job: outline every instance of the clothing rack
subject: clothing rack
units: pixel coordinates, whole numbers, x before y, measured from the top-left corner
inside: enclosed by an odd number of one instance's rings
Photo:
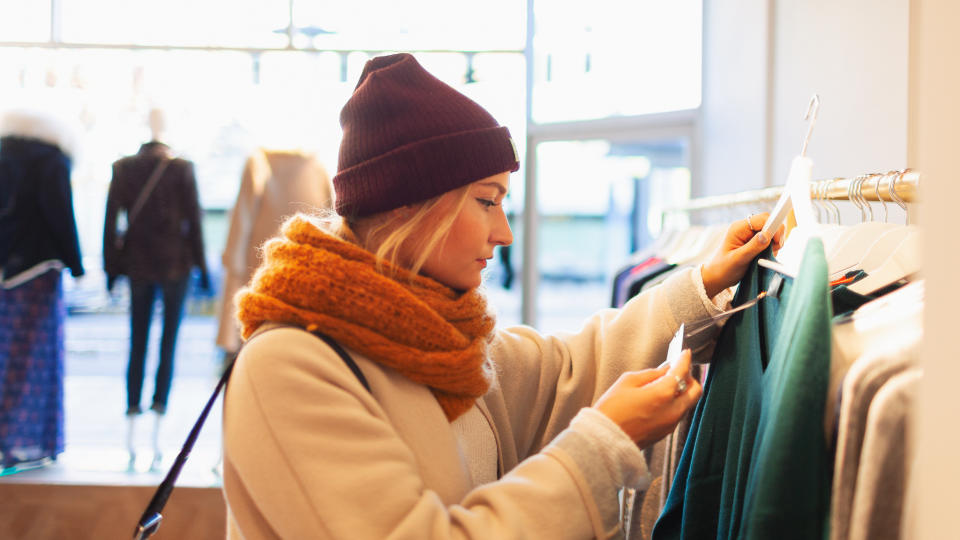
[[[811,183],[810,191],[812,201],[839,200],[854,201],[858,200],[903,203],[915,202],[918,198],[920,173],[909,169],[873,173],[847,178],[840,177],[815,181]],[[784,186],[772,187],[723,195],[711,196],[693,199],[681,205],[664,209],[663,214],[686,213],[694,211],[744,205],[777,200],[783,192]]]

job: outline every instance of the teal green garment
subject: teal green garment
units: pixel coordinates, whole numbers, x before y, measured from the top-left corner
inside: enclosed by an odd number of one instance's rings
[[[832,462],[824,431],[825,403],[829,385],[832,311],[827,269],[822,243],[812,239],[805,250],[803,260],[784,312],[771,361],[764,375],[762,406],[748,479],[743,516],[743,539],[809,539],[827,536],[832,474]]]
[[[750,474],[769,474],[768,468],[757,468],[757,462],[776,464],[776,453],[769,450],[783,448],[776,439],[785,428],[789,432],[797,419],[788,417],[794,398],[774,400],[772,394],[786,384],[801,383],[799,388],[808,388],[808,384],[793,380],[798,372],[803,379],[804,369],[784,370],[783,366],[809,365],[812,378],[819,380],[820,364],[824,365],[823,375],[829,372],[829,329],[830,309],[826,302],[827,279],[822,244],[816,240],[809,242],[797,281],[786,279],[777,298],[766,298],[755,306],[735,315],[728,320],[719,336],[702,396],[695,409],[690,430],[667,500],[653,531],[652,539],[744,538],[745,523],[749,521],[751,529],[780,538],[809,538],[806,525],[794,530],[788,519],[783,520],[780,532],[772,533],[764,516],[767,505],[756,504],[755,489],[780,486],[788,500],[794,488],[785,477],[776,476],[751,482]],[[739,305],[754,298],[767,288],[775,273],[758,265],[754,260],[742,279],[733,303]],[[811,436],[810,445],[825,448],[822,424],[826,385],[818,393],[820,413],[804,412],[818,427],[815,433],[806,433],[806,419],[799,419],[804,428],[798,436]],[[826,322],[826,331],[808,336],[807,329],[821,326],[805,324],[806,316]],[[802,482],[825,475],[829,487],[829,470],[806,469]],[[807,460],[805,443],[793,449],[791,455],[803,467]],[[818,347],[800,347],[800,342],[822,342],[827,349],[822,358]],[[763,415],[763,406],[781,408],[782,413]],[[823,526],[829,505],[827,501],[816,527]],[[818,298],[817,286],[823,289],[823,302],[809,300]],[[769,248],[757,258],[773,259]],[[745,513],[748,500],[756,514]],[[813,360],[804,357],[807,351],[819,357]],[[778,497],[777,504],[794,504]],[[762,452],[772,457],[754,458]],[[802,330],[791,331],[800,322]]]

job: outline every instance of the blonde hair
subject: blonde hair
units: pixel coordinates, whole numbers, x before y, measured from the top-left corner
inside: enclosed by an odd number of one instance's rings
[[[329,232],[344,239],[356,238],[361,246],[375,254],[377,258],[377,271],[385,272],[384,261],[394,266],[406,268],[414,274],[419,273],[431,253],[445,241],[457,216],[468,199],[470,184],[424,201],[407,206],[408,212],[393,210],[353,220],[331,216],[319,216]],[[405,245],[410,246],[414,260],[400,261],[400,249]]]

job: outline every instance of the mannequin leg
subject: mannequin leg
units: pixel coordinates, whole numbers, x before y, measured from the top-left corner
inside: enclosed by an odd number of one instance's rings
[[[163,413],[156,413],[154,416],[154,426],[152,436],[153,458],[151,462],[150,469],[152,471],[158,470],[162,459],[162,454],[159,443],[160,437],[160,430],[163,418]]]
[[[163,326],[160,347],[160,361],[157,369],[155,389],[153,400],[152,409],[159,414],[165,413],[174,369],[174,357],[178,332],[183,314],[183,309],[189,278],[164,283],[162,292],[163,300]]]
[[[130,472],[134,471],[136,458],[135,445],[135,426],[137,415],[126,415],[127,429],[126,445],[129,458],[128,463],[128,471]]]
[[[130,285],[131,294],[130,303],[130,353],[127,371],[127,415],[140,414],[140,403],[144,374],[144,368],[150,325],[155,294],[153,283],[135,281],[131,280]]]

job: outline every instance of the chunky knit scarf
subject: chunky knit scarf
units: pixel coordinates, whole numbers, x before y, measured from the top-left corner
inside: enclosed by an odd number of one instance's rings
[[[385,272],[376,271],[376,257],[361,247],[322,231],[304,216],[294,216],[283,225],[281,235],[264,245],[264,260],[248,287],[237,293],[238,316],[245,340],[264,322],[287,323],[326,334],[345,346],[430,388],[450,422],[467,411],[489,387],[492,371],[485,352],[495,324],[483,298],[476,290],[459,293],[431,279],[382,262]]]

